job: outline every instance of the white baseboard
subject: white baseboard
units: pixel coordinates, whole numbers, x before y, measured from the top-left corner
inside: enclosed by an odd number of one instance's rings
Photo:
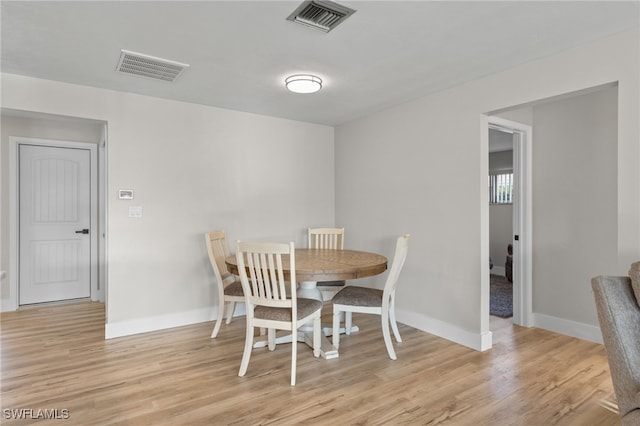
[[[538,313],[533,313],[533,326],[547,330],[593,342],[602,344],[603,342],[600,327],[560,318]]]
[[[484,351],[492,348],[492,334],[490,331],[483,333],[474,333],[451,324],[413,312],[401,310],[396,310],[396,317],[398,321],[422,331],[438,336],[478,351]]]
[[[105,339],[109,339],[114,338],[166,329],[194,324],[216,320],[218,317],[217,306],[210,308],[206,308],[151,317],[141,318],[105,324]],[[245,315],[244,304],[236,304],[234,316]]]
[[[6,271],[2,270],[0,273],[0,288],[5,288],[5,286],[9,286],[7,288],[9,291],[9,297],[5,298],[0,298],[0,312],[4,312],[15,311],[17,308],[16,292],[12,291],[13,287],[13,283],[7,275]]]
[[[15,299],[13,298],[7,298],[5,299],[0,299],[0,312],[5,312],[16,311],[17,309],[17,304]]]
[[[105,339],[109,339],[211,321],[216,320],[218,316],[217,307],[213,307],[152,317],[141,318],[105,324]],[[396,316],[398,321],[422,331],[438,336],[478,351],[484,351],[492,348],[492,331],[481,333],[472,332],[442,321],[418,313],[401,310],[396,310]],[[533,326],[566,335],[602,344],[602,335],[599,327],[542,314],[533,313]],[[238,304],[233,317],[245,315],[244,304]]]

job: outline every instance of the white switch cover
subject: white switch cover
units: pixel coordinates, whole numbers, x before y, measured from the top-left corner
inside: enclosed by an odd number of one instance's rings
[[[128,216],[131,218],[142,218],[143,214],[143,210],[141,206],[129,206],[129,212]]]

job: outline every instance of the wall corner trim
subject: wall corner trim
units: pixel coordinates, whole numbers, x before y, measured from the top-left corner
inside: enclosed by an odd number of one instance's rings
[[[422,331],[435,335],[478,351],[485,351],[492,348],[492,332],[490,331],[477,333],[464,329],[452,324],[436,319],[417,313],[404,310],[396,310],[396,316],[398,321]]]

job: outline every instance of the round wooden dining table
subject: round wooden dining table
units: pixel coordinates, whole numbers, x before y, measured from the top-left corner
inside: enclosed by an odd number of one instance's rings
[[[311,298],[323,300],[321,291],[317,288],[317,282],[322,281],[353,280],[377,275],[387,270],[387,257],[378,254],[364,251],[331,249],[295,249],[295,275],[300,287],[297,292],[297,297]],[[338,352],[323,334],[321,354],[326,359],[338,357]],[[239,275],[236,258],[234,255],[224,259],[229,272],[235,275]],[[312,335],[307,331],[298,336],[298,341],[304,341],[312,347]],[[283,256],[283,270],[286,279],[290,279],[290,274],[288,256]],[[253,347],[265,346],[261,343]],[[285,342],[286,338],[279,341]]]
[[[300,283],[303,290],[314,290],[318,281],[352,280],[377,275],[387,270],[387,257],[378,254],[364,251],[328,249],[295,249],[295,268],[296,280]],[[224,259],[228,269],[232,274],[239,275],[235,256],[231,256]],[[287,280],[290,276],[288,255],[284,255],[283,260],[283,271]]]

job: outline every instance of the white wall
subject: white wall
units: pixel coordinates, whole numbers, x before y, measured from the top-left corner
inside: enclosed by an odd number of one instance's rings
[[[618,264],[617,228],[618,213],[617,206],[618,159],[617,154],[617,87],[612,87],[592,93],[533,107],[534,138],[533,149],[534,164],[533,177],[533,260],[534,276],[533,309],[536,314],[596,326],[598,322],[590,286],[590,278],[602,274],[626,274],[629,264]]]
[[[130,94],[12,75],[2,74],[2,105],[7,108],[102,120],[108,123],[107,167],[108,233],[107,337],[209,320],[215,316],[215,284],[204,246],[203,232],[216,229],[225,229],[233,251],[236,239],[269,239],[294,242],[299,246],[305,244],[305,227],[334,224],[334,207],[333,128],[316,125]],[[128,218],[128,206],[143,206],[143,219]],[[118,189],[134,189],[135,200],[118,200]]]
[[[391,253],[393,237],[405,232],[413,234],[397,297],[398,319],[402,322],[475,348],[485,349],[491,345],[488,309],[488,288],[489,226],[486,177],[488,172],[488,146],[485,114],[502,111],[563,94],[618,81],[617,202],[610,207],[617,219],[615,232],[617,253],[599,265],[602,273],[625,274],[632,260],[640,258],[640,131],[638,98],[640,67],[638,30],[607,38],[404,104],[338,127],[336,133],[336,222],[349,229],[351,244]],[[579,249],[590,259],[599,248],[588,246]],[[586,312],[593,312],[593,302],[582,299]]]

